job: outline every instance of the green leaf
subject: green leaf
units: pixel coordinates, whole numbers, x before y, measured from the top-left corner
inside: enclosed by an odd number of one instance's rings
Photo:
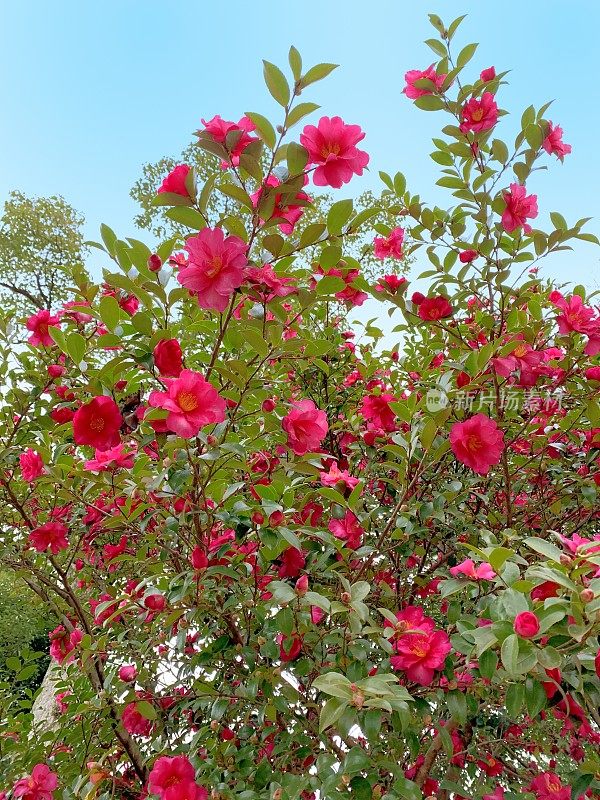
[[[288,115],[286,122],[286,128],[291,128],[306,116],[321,108],[317,103],[308,102],[299,104],[292,109]]]
[[[369,709],[365,714],[361,727],[370,741],[376,741],[380,732],[382,721],[382,712],[378,709]]]
[[[513,675],[517,673],[517,662],[519,650],[519,642],[517,634],[513,633],[506,638],[502,644],[501,649],[501,658],[503,666],[509,674]]]
[[[498,139],[494,139],[492,143],[492,154],[495,160],[499,161],[500,163],[504,164],[508,161],[509,153],[507,145],[503,141]]]
[[[101,223],[100,230],[101,236],[107,250],[112,257],[115,253],[115,245],[117,240],[117,236],[111,228],[103,223]]]
[[[497,653],[490,649],[481,654],[478,661],[480,674],[484,677],[491,680],[495,674],[498,663],[498,658]]]
[[[458,56],[456,61],[456,65],[458,69],[462,69],[473,57],[476,51],[478,46],[476,43],[472,43],[465,46],[460,52]]]
[[[317,295],[321,296],[326,295],[332,295],[343,290],[346,285],[342,278],[334,276],[325,276],[318,281],[315,290]]]
[[[169,209],[165,212],[166,216],[176,222],[197,230],[201,230],[207,226],[207,223],[203,216],[195,209],[188,206],[177,206]]]
[[[271,95],[279,104],[285,107],[289,103],[290,97],[290,88],[283,72],[275,65],[263,59],[263,73],[266,85]]]
[[[524,540],[524,544],[536,552],[557,563],[560,563],[561,555],[562,555],[561,551],[557,546],[546,540],[536,537],[529,537]]]
[[[308,153],[306,149],[299,144],[294,142],[290,142],[287,147],[287,163],[289,172],[291,176],[301,175],[303,173],[308,162]]]
[[[113,330],[118,325],[122,315],[122,311],[116,299],[110,295],[102,297],[99,303],[99,312],[102,321],[109,330]]]
[[[458,690],[447,692],[446,701],[451,715],[461,723],[465,723],[467,716],[467,700],[465,694]]]
[[[300,54],[298,50],[292,45],[289,51],[288,59],[293,76],[296,81],[300,79],[302,68],[302,59]]]
[[[350,199],[346,199],[338,201],[332,205],[327,215],[327,228],[331,234],[340,234],[345,224],[349,219],[353,211],[353,201]]]
[[[323,79],[329,75],[338,65],[329,63],[322,63],[314,66],[307,71],[300,81],[301,87],[305,87],[313,83]]]
[[[547,700],[546,693],[542,684],[538,681],[528,677],[525,684],[525,698],[528,714],[534,719],[546,705]]]
[[[369,800],[373,797],[371,784],[369,782],[366,778],[356,775],[358,776],[353,777],[350,783],[351,797],[357,800]]]
[[[271,150],[275,149],[276,141],[276,133],[270,121],[264,116],[255,112],[245,112],[245,115],[253,122],[256,127],[256,131],[260,137]]]
[[[437,111],[444,108],[443,100],[437,96],[432,94],[430,95],[422,95],[414,100],[414,105],[418,107],[419,109],[427,111]]]
[[[73,332],[68,335],[66,340],[67,352],[75,364],[78,364],[83,361],[86,349],[86,342],[83,336],[77,332]]]
[[[348,702],[332,696],[323,706],[320,714],[319,725],[319,731],[322,732],[336,723],[341,717],[348,706]]]
[[[157,718],[157,714],[156,710],[153,705],[149,702],[145,700],[141,700],[136,702],[136,707],[138,712],[146,719],[150,720],[154,720]]]
[[[521,683],[513,683],[515,684],[510,684],[506,692],[506,708],[509,715],[514,720],[519,716],[524,703],[525,695],[525,686]]]

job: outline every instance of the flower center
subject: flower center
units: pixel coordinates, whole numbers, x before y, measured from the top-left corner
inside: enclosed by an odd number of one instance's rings
[[[482,108],[479,108],[474,111],[471,114],[473,121],[477,122],[481,121],[484,115],[484,112]]]
[[[527,351],[526,346],[522,344],[517,347],[513,352],[513,353],[516,357],[521,358],[525,355]]]
[[[428,654],[428,649],[427,642],[424,637],[419,637],[415,642],[411,644],[410,648],[412,653],[419,658],[423,658]]]
[[[340,151],[340,144],[336,142],[331,142],[324,145],[321,151],[321,156],[325,159],[331,155],[335,155],[335,156],[339,155]]]
[[[177,398],[177,402],[182,411],[187,412],[195,411],[198,407],[198,398],[191,392],[187,392],[185,391],[178,394]]]
[[[467,436],[466,446],[467,450],[471,453],[476,453],[482,448],[482,443],[478,436],[474,435]]]
[[[211,278],[215,276],[220,272],[224,265],[222,256],[214,256],[211,261],[211,267],[207,270],[206,275]]]
[[[105,420],[101,417],[93,417],[90,422],[90,428],[94,431],[99,432],[103,430],[105,426]]]

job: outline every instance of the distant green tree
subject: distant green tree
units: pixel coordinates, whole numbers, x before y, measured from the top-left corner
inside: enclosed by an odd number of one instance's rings
[[[12,308],[19,314],[31,313],[38,309],[49,309],[68,298],[73,274],[84,272],[83,261],[86,252],[82,230],[84,219],[63,197],[57,196],[31,198],[19,191],[12,191],[4,205],[3,213],[0,219],[0,299],[4,308]]]

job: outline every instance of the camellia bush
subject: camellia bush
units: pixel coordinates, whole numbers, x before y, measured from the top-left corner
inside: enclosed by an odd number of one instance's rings
[[[200,186],[185,163],[166,175],[154,202],[189,233],[150,248],[102,228],[106,266],[100,286],[75,275],[70,302],[29,316],[22,326],[5,319],[2,330],[1,535],[2,568],[13,570],[57,617],[50,643],[53,708],[33,715],[27,695],[4,692],[0,743],[0,787],[7,798],[313,800],[317,798],[458,798],[568,800],[600,793],[600,538],[598,523],[600,435],[600,314],[583,287],[555,287],[537,273],[541,262],[577,239],[598,243],[583,225],[551,211],[547,230],[533,226],[551,210],[529,188],[532,174],[563,160],[571,151],[545,105],[510,123],[500,105],[505,73],[473,66],[476,45],[454,46],[460,18],[447,27],[433,15],[435,64],[406,74],[403,101],[430,113],[443,126],[432,154],[451,207],[431,206],[408,190],[403,175],[381,173],[391,225],[383,225],[377,205],[356,213],[351,199],[336,200],[323,220],[294,230],[320,188],[343,189],[370,164],[358,121],[317,115],[309,88],[334,68],[326,63],[306,69],[293,46],[285,72],[265,61],[265,83],[282,110],[274,123],[250,111],[233,123],[215,115],[198,130],[197,145],[215,158],[213,174]],[[371,296],[396,324],[397,344],[390,348],[373,324],[351,331],[346,311]],[[415,292],[397,267],[414,256],[431,262]],[[356,236],[369,240],[363,257],[381,260],[381,278],[365,281]],[[234,211],[216,215],[213,194],[226,195]]]

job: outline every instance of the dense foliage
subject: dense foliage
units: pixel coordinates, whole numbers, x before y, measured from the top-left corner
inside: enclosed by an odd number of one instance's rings
[[[188,232],[151,249],[102,228],[106,265],[101,286],[73,275],[74,301],[29,317],[29,346],[15,346],[6,325],[2,337],[2,560],[58,615],[49,650],[62,669],[57,684],[58,720],[34,731],[22,704],[4,712],[0,770],[8,797],[63,798],[259,799],[472,797],[565,800],[600,792],[599,536],[598,532],[600,316],[583,287],[561,292],[536,274],[543,258],[592,235],[552,211],[550,233],[533,226],[547,209],[526,187],[531,172],[569,154],[545,108],[525,110],[515,142],[504,142],[500,93],[505,73],[473,71],[474,44],[453,52],[458,19],[447,28],[432,16],[439,37],[427,42],[438,62],[406,74],[405,101],[444,117],[432,156],[452,197],[449,210],[430,206],[408,190],[402,174],[383,175],[386,224],[377,205],[356,211],[351,200],[334,202],[324,220],[300,226],[319,186],[337,190],[368,167],[362,129],[335,116],[299,123],[318,108],[308,100],[310,86],[334,68],[323,63],[305,71],[296,48],[289,51],[291,78],[265,61],[265,84],[283,111],[275,126],[259,114],[203,122],[196,145],[215,158],[200,184],[188,163],[173,167],[153,201]],[[339,306],[362,304],[369,295],[397,320],[398,346],[384,350],[376,331],[350,332]],[[427,295],[413,291],[396,267],[421,250],[429,260]],[[361,274],[364,259],[380,259],[386,272],[375,284]],[[209,198],[228,197],[226,209]]]

